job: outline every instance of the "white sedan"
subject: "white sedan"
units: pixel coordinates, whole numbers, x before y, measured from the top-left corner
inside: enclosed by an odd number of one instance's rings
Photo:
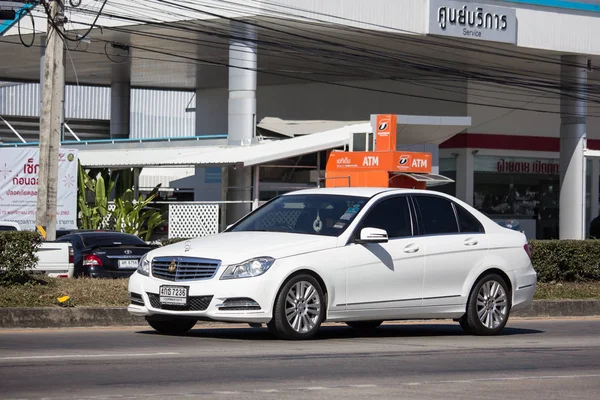
[[[150,326],[164,334],[182,334],[191,329],[198,320],[241,322],[256,324],[266,323],[270,330],[283,339],[311,339],[324,321],[344,322],[355,329],[374,329],[386,320],[455,318],[467,333],[483,335],[499,334],[503,329],[511,311],[529,306],[536,288],[536,274],[531,263],[527,241],[523,234],[502,227],[462,201],[444,194],[430,191],[378,188],[336,188],[297,191],[277,197],[248,215],[220,234],[186,241],[156,249],[146,254],[129,281],[130,313],[145,317]]]

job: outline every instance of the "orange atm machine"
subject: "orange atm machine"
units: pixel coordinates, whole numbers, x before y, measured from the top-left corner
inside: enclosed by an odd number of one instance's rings
[[[386,187],[426,189],[428,182],[436,184],[451,183],[451,179],[438,175],[431,174],[432,158],[431,153],[396,151],[396,115],[378,115],[376,121],[375,144],[375,151],[365,152],[356,152],[334,151],[330,153],[326,167],[326,187]]]

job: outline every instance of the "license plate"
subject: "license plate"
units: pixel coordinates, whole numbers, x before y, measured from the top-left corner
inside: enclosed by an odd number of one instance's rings
[[[121,269],[135,269],[139,266],[138,265],[139,260],[135,259],[130,259],[126,260],[119,260],[118,263],[118,267]]]
[[[184,286],[161,286],[159,290],[160,300],[161,304],[178,305],[187,305],[188,287]]]

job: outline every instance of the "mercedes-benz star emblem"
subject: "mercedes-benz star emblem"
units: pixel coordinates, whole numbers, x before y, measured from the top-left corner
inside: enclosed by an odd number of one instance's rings
[[[170,264],[168,268],[168,272],[171,273],[175,273],[177,268],[177,264],[176,259],[173,259]]]

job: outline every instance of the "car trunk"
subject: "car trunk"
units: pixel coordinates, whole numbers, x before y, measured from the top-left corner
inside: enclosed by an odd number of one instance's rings
[[[133,245],[114,245],[112,246],[103,246],[95,248],[93,252],[100,259],[105,270],[109,271],[128,271],[135,270],[138,266],[139,259],[146,253],[154,248],[153,246]]]

